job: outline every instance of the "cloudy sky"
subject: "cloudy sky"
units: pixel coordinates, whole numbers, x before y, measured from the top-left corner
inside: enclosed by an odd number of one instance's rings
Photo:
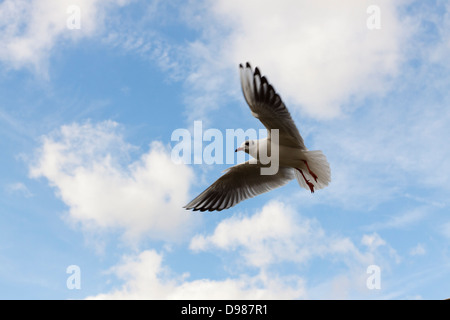
[[[85,299],[133,298],[158,299],[209,298],[259,299],[441,299],[450,297],[450,161],[450,90],[450,6],[447,1],[379,0],[308,1],[204,0],[176,1],[104,0],[4,0],[0,2],[0,146],[2,150],[0,189],[0,299]],[[260,129],[264,127],[252,116],[241,94],[237,64],[248,61],[260,68],[285,101],[309,149],[322,149],[331,164],[332,184],[312,195],[295,182],[219,213],[192,213],[181,208],[222,174],[228,164],[182,163],[174,161],[172,132],[182,128],[193,134],[194,121],[201,121],[203,130],[212,129],[225,134],[227,129]],[[212,142],[204,138],[203,149]]]

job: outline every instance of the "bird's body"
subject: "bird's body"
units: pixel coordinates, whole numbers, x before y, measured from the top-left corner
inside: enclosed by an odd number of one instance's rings
[[[307,162],[307,152],[308,151],[297,148],[289,146],[280,145],[278,146],[279,154],[279,164],[280,166],[284,166],[303,169],[305,159]]]
[[[184,208],[202,211],[219,211],[230,208],[241,201],[284,185],[295,178],[301,187],[309,189],[312,193],[327,186],[331,180],[330,167],[324,154],[320,150],[309,151],[304,144],[304,142],[287,109],[279,96],[268,82],[266,78],[261,75],[258,67],[254,71],[248,62],[245,67],[240,65],[241,86],[246,100],[251,110],[252,115],[260,120],[268,131],[268,137],[263,139],[246,141],[235,151],[243,151],[249,154],[253,159],[249,161],[236,165],[227,169],[224,175],[188,204]],[[276,170],[264,175],[264,169],[268,169],[273,163],[267,163],[268,159],[276,162]]]
[[[259,160],[260,155],[265,155],[272,156],[272,145],[278,149],[279,166],[285,166],[295,168],[299,168],[304,166],[303,160],[307,160],[307,151],[296,147],[281,145],[267,138],[263,138],[255,141],[257,148],[249,148],[248,154],[253,158]]]

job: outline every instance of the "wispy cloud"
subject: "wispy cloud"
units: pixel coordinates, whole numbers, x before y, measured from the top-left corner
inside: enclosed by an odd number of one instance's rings
[[[48,71],[48,60],[56,45],[70,41],[91,36],[98,33],[102,29],[106,11],[111,6],[124,5],[129,1],[123,0],[92,1],[86,0],[62,0],[57,2],[49,0],[21,0],[17,1],[7,0],[0,3],[0,60],[6,67],[16,69],[24,67],[28,67],[42,75],[46,76]],[[75,5],[79,10],[80,23],[79,28],[73,29],[68,28],[67,23],[72,13],[68,8]]]
[[[426,248],[424,244],[420,243],[416,246],[410,249],[410,255],[414,256],[425,255],[426,253]]]
[[[16,183],[7,184],[5,188],[8,193],[11,194],[20,194],[27,198],[29,198],[33,196],[33,194],[27,187],[24,183],[20,182],[14,182]]]
[[[365,227],[366,230],[371,230],[394,229],[401,229],[406,228],[421,221],[425,219],[430,212],[428,208],[418,207],[420,208],[411,209],[399,214],[393,215],[385,221],[376,223]]]
[[[450,222],[449,222],[442,224],[439,228],[440,233],[445,237],[445,238],[450,239]]]

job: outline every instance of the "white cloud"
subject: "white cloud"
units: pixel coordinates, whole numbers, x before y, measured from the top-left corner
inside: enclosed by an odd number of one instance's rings
[[[383,92],[390,87],[389,79],[396,76],[403,58],[402,45],[411,31],[400,18],[396,8],[403,3],[384,0],[376,2],[381,11],[381,30],[371,30],[367,29],[367,9],[373,2],[356,0],[337,1],[255,1],[222,0],[213,2],[207,2],[210,6],[202,28],[204,40],[193,42],[190,49],[195,71],[187,82],[199,91],[203,88],[205,101],[210,96],[217,98],[224,89],[239,92],[229,88],[228,82],[237,87],[237,64],[248,60],[262,69],[293,110],[301,109],[313,116],[324,118],[334,117],[341,112],[342,105],[353,99],[359,99],[371,94]]]
[[[238,215],[228,218],[218,224],[213,234],[209,236],[197,235],[191,240],[190,248],[195,251],[203,251],[212,248],[217,248],[223,250],[231,250],[242,249],[242,254],[246,262],[250,265],[261,267],[275,262],[288,260],[300,262],[304,262],[314,255],[322,255],[326,248],[320,242],[324,235],[322,230],[315,221],[306,219],[297,222],[294,210],[280,202],[272,202],[263,207],[261,211],[249,217]],[[309,243],[303,246],[299,243]]]
[[[368,265],[377,264],[383,269],[383,281],[388,283],[390,263],[388,258],[384,256],[384,250],[390,248],[386,241],[376,234],[364,235],[361,240],[362,248],[360,248],[348,238],[327,235],[316,221],[299,217],[290,207],[278,202],[272,202],[250,217],[236,216],[222,220],[210,236],[196,236],[191,239],[190,248],[195,251],[207,251],[211,254],[222,256],[223,251],[229,251],[237,255],[233,258],[227,257],[228,265],[223,266],[230,276],[215,280],[208,278],[190,279],[189,273],[177,274],[164,264],[164,256],[153,250],[146,250],[137,255],[125,256],[120,263],[110,269],[110,272],[123,282],[121,286],[104,293],[89,297],[87,299],[276,299],[333,298],[370,297],[376,294],[366,288],[367,270]],[[332,264],[336,269],[331,268],[316,281],[307,280],[308,275],[307,268],[312,265],[313,258],[319,259],[321,264]],[[294,272],[284,272],[282,276],[269,266],[287,263],[297,265]],[[243,261],[250,269],[238,264]]]
[[[244,275],[236,278],[229,278],[222,280],[201,279],[195,280],[189,280],[189,274],[177,275],[172,273],[170,269],[163,265],[163,256],[152,250],[146,250],[136,256],[125,257],[121,263],[109,270],[120,279],[124,281],[124,285],[120,289],[116,289],[111,292],[88,297],[88,299],[202,299],[294,299],[304,298],[304,285],[301,277],[290,277],[284,278],[270,277],[262,273],[252,277]]]
[[[61,199],[69,208],[69,216],[72,221],[79,222],[89,230],[101,230],[114,229],[123,230],[126,239],[135,240],[144,235],[160,239],[178,239],[187,233],[193,216],[186,214],[182,207],[188,200],[188,191],[193,174],[191,169],[183,165],[174,164],[171,160],[169,152],[158,142],[152,142],[149,151],[134,161],[130,161],[130,152],[133,148],[124,141],[117,124],[111,121],[106,121],[94,125],[90,123],[66,125],[54,133],[44,137],[35,162],[29,170],[32,178],[45,177]]]
[[[388,245],[378,236],[368,235],[363,237],[362,243],[370,249],[365,252],[361,250],[348,238],[327,234],[316,220],[303,217],[289,206],[277,201],[273,201],[264,206],[260,211],[249,217],[236,215],[220,222],[211,235],[195,235],[191,241],[190,248],[197,252],[215,249],[237,252],[241,255],[240,261],[250,266],[264,268],[270,265],[288,262],[294,262],[300,265],[310,262],[314,258],[328,258],[332,257],[343,261],[351,268],[363,265],[369,265],[373,263],[379,247]],[[370,239],[375,239],[378,246],[368,245]]]
[[[49,57],[56,44],[61,44],[65,41],[88,37],[98,33],[102,28],[107,9],[113,6],[121,6],[126,4],[128,0],[108,0],[104,1],[96,0],[60,0],[56,1],[48,0],[5,0],[0,5],[0,61],[4,62],[8,67],[13,68],[31,67],[36,71],[45,75],[47,71]],[[67,21],[71,14],[68,9],[71,4],[80,8],[80,29],[71,30],[67,26]]]

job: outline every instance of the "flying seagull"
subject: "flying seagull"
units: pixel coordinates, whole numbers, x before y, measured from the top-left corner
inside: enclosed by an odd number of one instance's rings
[[[239,65],[242,90],[246,101],[250,108],[252,115],[261,121],[268,131],[267,138],[258,140],[246,140],[236,151],[244,151],[254,158],[249,161],[228,168],[223,175],[204,191],[184,207],[196,211],[219,211],[233,207],[240,202],[284,185],[296,178],[300,186],[308,190],[312,193],[327,186],[331,180],[331,171],[325,155],[319,150],[309,151],[306,147],[302,138],[286,106],[265,76],[261,76],[261,73],[257,66],[254,71],[248,61],[245,66]],[[278,153],[279,168],[275,174],[261,174],[261,169],[268,166],[258,159],[259,151],[263,149],[268,150],[275,139],[271,139],[271,133],[273,129],[278,129]]]

